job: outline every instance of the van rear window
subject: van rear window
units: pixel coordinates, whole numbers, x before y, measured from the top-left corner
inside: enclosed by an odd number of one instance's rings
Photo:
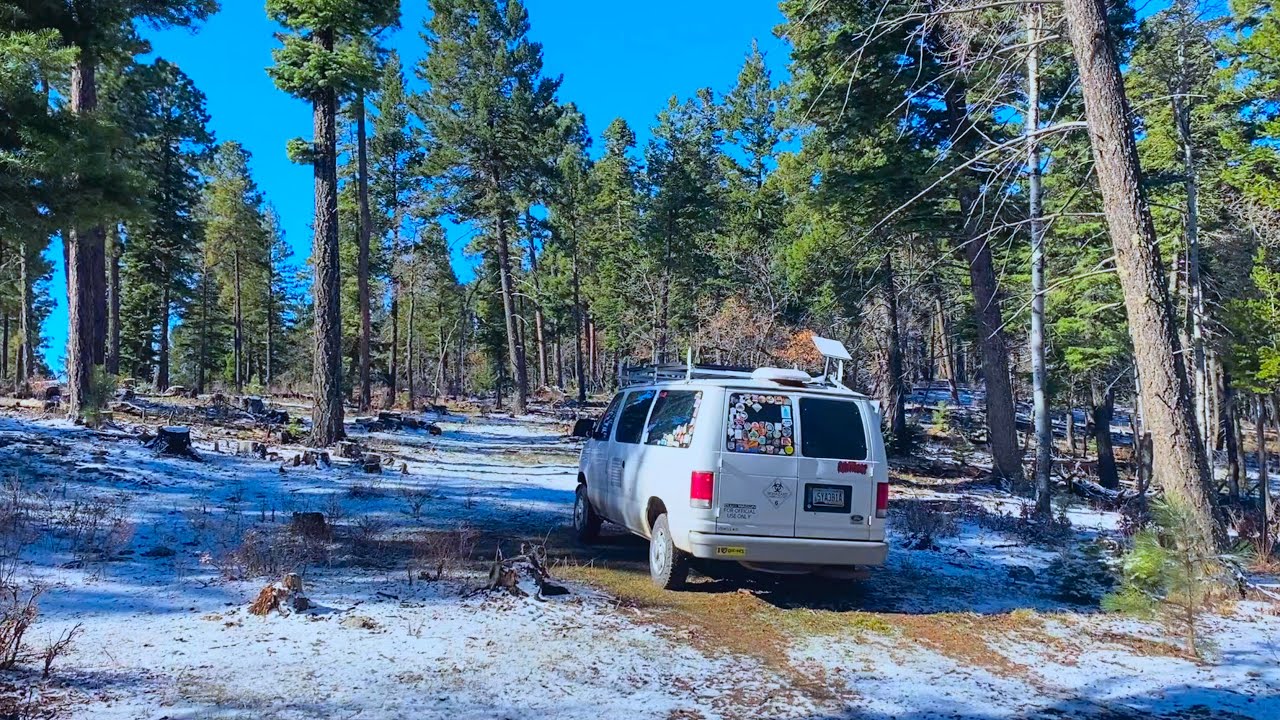
[[[691,443],[697,414],[702,396],[702,391],[663,390],[659,392],[653,408],[647,428],[645,444],[670,447],[687,448]]]
[[[820,398],[802,397],[800,401],[801,450],[804,457],[849,460],[865,460],[867,453],[866,439],[862,420],[858,406],[853,402]]]
[[[731,393],[729,401],[726,450],[734,452],[790,456],[796,452],[793,443],[794,425],[792,401],[788,396],[751,393]]]

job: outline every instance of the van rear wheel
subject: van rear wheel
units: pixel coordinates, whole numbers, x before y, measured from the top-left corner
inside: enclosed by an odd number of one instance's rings
[[[588,543],[595,541],[598,537],[602,522],[600,517],[591,505],[588,497],[586,485],[580,483],[577,487],[573,516],[573,522],[575,534],[579,542]]]
[[[686,582],[689,569],[689,556],[674,545],[666,514],[662,514],[654,522],[651,533],[649,559],[651,578],[655,585],[667,590],[676,590],[682,588]]]

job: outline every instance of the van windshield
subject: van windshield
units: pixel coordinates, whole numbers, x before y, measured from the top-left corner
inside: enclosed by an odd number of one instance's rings
[[[865,460],[867,453],[866,438],[860,412],[856,403],[822,398],[803,397],[799,399],[801,451],[805,457],[827,459],[854,460]]]

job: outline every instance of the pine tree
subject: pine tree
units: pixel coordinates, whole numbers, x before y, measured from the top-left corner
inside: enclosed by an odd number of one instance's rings
[[[652,194],[645,207],[643,250],[656,270],[650,318],[652,358],[655,363],[671,362],[674,356],[675,335],[691,329],[699,290],[705,286],[703,280],[715,274],[708,251],[720,222],[723,201],[718,149],[721,138],[711,91],[704,89],[693,99],[681,103],[672,97],[666,110],[659,114],[653,137],[645,152],[648,179],[652,186]]]
[[[416,101],[417,111],[434,143],[426,166],[438,185],[449,215],[484,225],[497,274],[502,300],[510,372],[515,382],[514,412],[524,413],[528,392],[526,358],[517,315],[516,265],[511,248],[521,210],[519,197],[537,175],[548,173],[544,138],[555,126],[559,80],[542,76],[541,46],[528,38],[529,23],[526,10],[520,0],[430,0],[431,16],[424,29],[429,54],[416,70],[428,89]]]
[[[192,25],[210,15],[218,6],[216,0],[79,0],[75,2],[57,0],[49,2],[23,4],[24,13],[14,15],[25,29],[58,29],[63,42],[77,51],[66,95],[72,113],[92,117],[98,110],[98,71],[103,59],[138,48],[135,24],[143,21],[155,26]],[[65,233],[68,287],[69,338],[67,354],[69,413],[79,415],[90,398],[101,396],[91,386],[96,371],[104,365],[107,330],[105,231],[102,222],[118,218],[127,202],[122,198],[111,199],[103,195],[90,211],[85,211]],[[109,142],[93,147],[99,157],[110,155]],[[91,178],[78,177],[73,181],[78,185]],[[105,159],[96,163],[101,168],[110,164]],[[109,188],[89,181],[89,187]]]
[[[588,269],[583,275],[590,311],[586,320],[589,327],[600,328],[610,349],[632,351],[642,340],[642,335],[650,322],[645,310],[652,303],[644,296],[645,286],[634,279],[651,273],[651,263],[641,247],[641,216],[644,191],[641,168],[631,155],[636,145],[636,135],[623,119],[617,118],[603,131],[604,153],[591,169],[590,186],[594,194],[589,201],[589,215],[591,219],[581,254]],[[598,359],[588,350],[588,366],[594,375]],[[589,331],[586,344],[590,348],[594,339]]]
[[[376,113],[372,120],[373,136],[370,143],[372,196],[380,216],[386,219],[390,251],[386,264],[390,282],[389,322],[391,334],[387,357],[388,405],[395,405],[398,395],[401,320],[400,315],[403,284],[405,236],[411,207],[420,188],[421,138],[413,126],[404,74],[398,53],[392,52],[385,63],[374,101]]]
[[[1135,139],[1128,121],[1129,109],[1114,48],[1107,35],[1106,6],[1097,0],[1064,0],[1064,11],[1080,78],[1100,191],[1116,257],[1142,387],[1143,405],[1153,440],[1154,474],[1167,493],[1186,505],[1193,519],[1191,538],[1202,553],[1225,541],[1225,529],[1214,508],[1210,493],[1210,474],[1204,446],[1196,429],[1191,393],[1151,214],[1143,189]]]
[[[555,245],[566,260],[568,285],[562,295],[567,304],[567,320],[573,324],[573,368],[578,401],[583,404],[587,397],[587,372],[584,342],[585,320],[583,277],[588,268],[586,247],[591,219],[589,214],[594,192],[592,181],[592,163],[587,153],[591,141],[584,118],[577,108],[571,105],[562,112],[561,129],[564,141],[556,166],[556,179],[549,197],[549,221],[554,235]]]
[[[130,138],[123,157],[145,185],[141,209],[125,225],[127,238],[120,256],[120,312],[118,329],[122,337],[121,360],[132,376],[149,378],[160,391],[168,388],[170,380],[170,327],[175,308],[187,300],[202,228],[196,213],[203,179],[200,168],[213,138],[207,127],[209,121],[204,95],[180,69],[161,59],[150,65],[136,64],[126,66],[118,78],[110,78],[105,84],[105,101]]]
[[[283,38],[284,46],[273,53],[276,63],[269,71],[279,88],[313,104],[314,141],[292,141],[292,156],[313,166],[316,200],[312,262],[316,273],[312,294],[314,304],[313,443],[320,446],[330,445],[344,435],[342,417],[340,280],[338,251],[337,118],[339,100],[372,82],[376,70],[365,38],[372,30],[397,23],[399,15],[399,0],[267,0],[267,15],[291,31]]]

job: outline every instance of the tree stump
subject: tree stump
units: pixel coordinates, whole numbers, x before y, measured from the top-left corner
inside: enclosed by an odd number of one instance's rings
[[[160,454],[198,459],[191,446],[190,430],[186,427],[170,426],[170,427],[158,427],[156,436],[145,445]]]

